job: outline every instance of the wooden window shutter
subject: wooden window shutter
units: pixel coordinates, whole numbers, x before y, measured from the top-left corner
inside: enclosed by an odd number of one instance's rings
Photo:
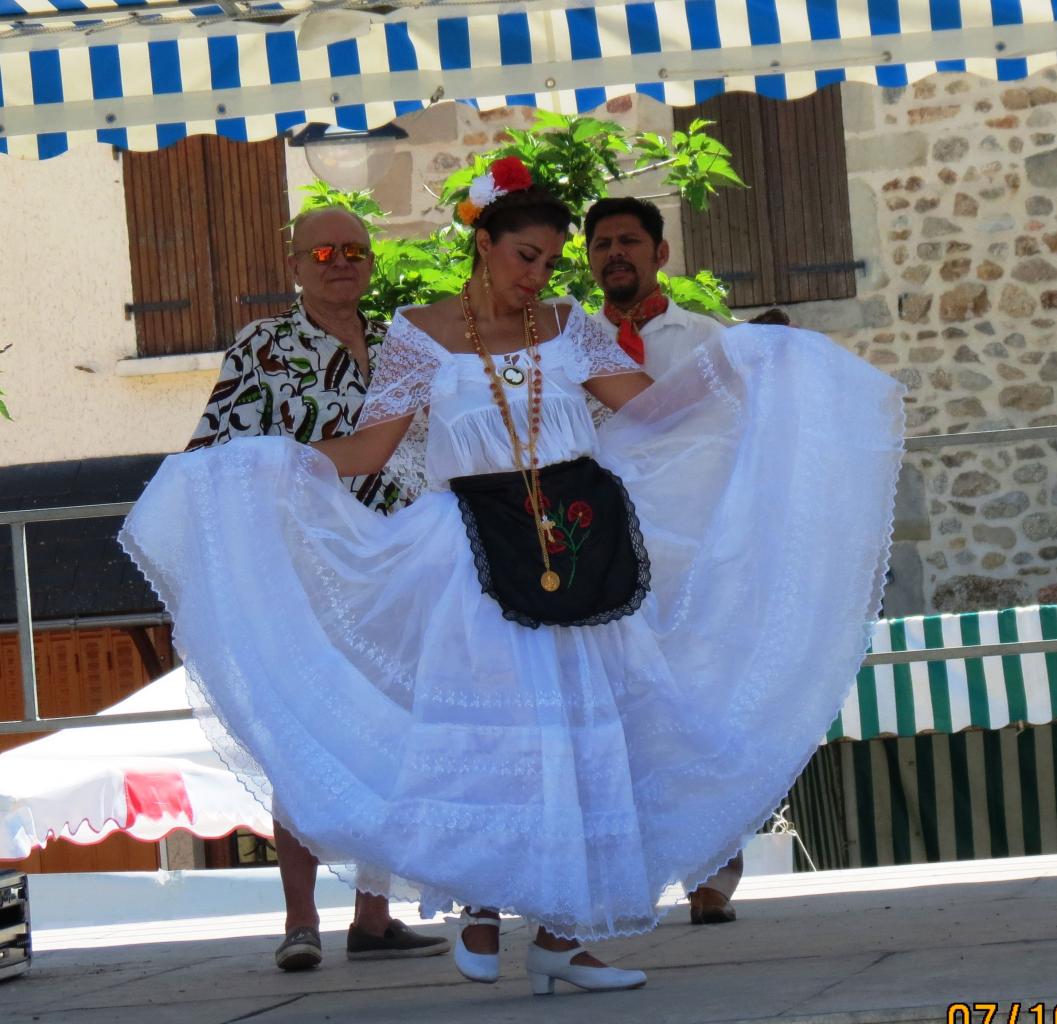
[[[109,640],[111,669],[112,697],[111,704],[123,699],[142,687],[147,680],[142,661],[132,640],[126,633],[111,629]]]
[[[23,706],[19,644],[17,634],[2,634],[0,638],[0,720],[15,720],[23,717]],[[29,740],[24,736],[14,734],[0,737],[0,753]]]
[[[139,355],[153,356],[225,349],[244,322],[280,311],[288,305],[294,289],[286,266],[282,227],[288,220],[284,141],[280,138],[256,143],[240,143],[213,136],[193,136],[156,153],[123,153],[133,292],[133,301],[126,309],[135,319]]]
[[[796,101],[765,100],[761,105],[765,139],[769,139],[765,154],[775,268],[776,302],[796,302],[855,296],[846,161],[839,87],[829,87]]]
[[[20,720],[24,715],[24,704],[22,690],[22,678],[19,639],[16,633],[0,634],[0,720]],[[7,750],[39,738],[43,734],[11,734],[0,736],[0,752]],[[38,678],[38,703],[41,690],[39,678],[42,671],[42,663],[45,659],[44,649],[38,637],[35,641],[34,646]]]
[[[131,315],[135,321],[138,354],[145,357],[209,350],[215,347],[214,282],[209,251],[209,214],[205,176],[205,157],[202,137],[193,137],[156,152],[123,154],[126,209],[129,237],[133,295]]]
[[[113,703],[114,693],[112,663],[108,634],[106,630],[77,630],[76,634],[79,675],[82,697],[82,710],[76,712],[82,714],[93,713]]]
[[[77,645],[77,635],[75,630],[57,630],[37,633],[34,637],[38,652],[37,665],[37,680],[38,702],[43,717],[60,717],[85,713],[84,689],[81,681]]]
[[[683,203],[683,223],[688,272],[709,268],[730,285],[729,305],[739,307],[855,296],[855,285],[840,88],[828,87],[796,101],[779,101],[749,93],[723,94],[695,108],[675,110],[675,127],[682,129],[698,116],[717,122],[709,130],[732,151],[732,162],[750,189],[722,189],[707,212],[697,213]]]
[[[0,634],[0,719],[14,719],[21,717],[23,701],[22,697],[19,643],[17,634]]]
[[[712,270],[730,286],[728,304],[732,306],[762,305],[775,301],[774,265],[767,205],[763,126],[757,107],[758,96],[751,93],[732,93],[722,95],[696,108],[675,110],[675,128],[684,130],[691,120],[700,117],[716,121],[708,130],[732,152],[732,164],[750,188],[726,188],[713,197],[708,211],[696,212],[686,203],[682,203],[684,244],[688,274],[703,269]]]
[[[42,717],[60,717],[93,714],[128,696],[150,680],[134,643],[125,630],[101,628],[84,630],[68,629],[40,631],[35,634],[34,643],[37,673],[38,703]],[[23,714],[21,671],[17,634],[0,634],[0,720],[18,720]],[[168,626],[152,630],[163,669],[172,669],[172,653]],[[0,735],[0,751],[37,739],[40,734]]]
[[[205,136],[206,176],[211,224],[211,250],[216,293],[216,336],[222,349],[230,345],[238,329],[251,320],[276,314],[289,307],[294,291],[292,277],[286,263],[286,249],[282,228],[289,220],[284,140],[276,139],[250,144],[235,142],[219,137]]]

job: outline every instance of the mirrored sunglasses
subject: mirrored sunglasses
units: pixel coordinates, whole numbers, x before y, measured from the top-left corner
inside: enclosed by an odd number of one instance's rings
[[[295,251],[293,255],[309,255],[314,262],[320,264],[327,264],[333,261],[339,250],[347,262],[362,262],[372,254],[369,246],[353,243],[347,243],[342,245],[326,244],[316,246],[310,249]]]

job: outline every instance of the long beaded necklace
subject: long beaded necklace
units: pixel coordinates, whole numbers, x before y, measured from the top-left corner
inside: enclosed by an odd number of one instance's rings
[[[461,291],[462,311],[467,330],[465,336],[471,342],[482,361],[495,403],[499,410],[510,439],[515,465],[525,484],[539,542],[544,570],[540,578],[540,585],[546,592],[555,592],[560,586],[560,577],[551,567],[547,543],[553,540],[554,523],[544,511],[539,482],[537,447],[541,418],[543,378],[539,365],[539,340],[531,302],[523,308],[523,320],[525,345],[529,366],[528,374],[529,382],[528,435],[527,444],[523,443],[517,431],[504,390],[503,381],[481,339],[469,299],[469,280]]]

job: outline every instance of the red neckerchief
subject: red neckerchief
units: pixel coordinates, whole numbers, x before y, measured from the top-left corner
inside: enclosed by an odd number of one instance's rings
[[[637,328],[666,311],[668,307],[668,299],[660,291],[659,286],[628,310],[622,310],[607,301],[603,308],[603,313],[611,323],[618,326],[617,340],[622,349],[641,366],[645,360],[644,342]]]

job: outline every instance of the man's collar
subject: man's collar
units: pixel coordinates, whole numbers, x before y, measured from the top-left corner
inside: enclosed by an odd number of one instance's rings
[[[303,295],[299,292],[291,307],[291,315],[297,323],[298,331],[302,336],[316,338],[329,338],[330,336],[325,330],[313,322],[308,314],[304,304]]]
[[[674,300],[669,297],[666,310],[642,324],[639,329],[639,333],[644,337],[655,331],[667,326],[687,327],[690,323],[690,318],[687,311],[678,306]]]
[[[303,294],[299,293],[293,303],[291,309],[292,316],[297,320],[300,333],[305,336],[328,340],[335,344],[341,344],[339,340],[313,321],[306,310],[303,299]],[[358,315],[364,330],[365,341],[369,344],[375,339],[379,339],[385,332],[384,325],[368,320],[362,312],[358,310]]]

